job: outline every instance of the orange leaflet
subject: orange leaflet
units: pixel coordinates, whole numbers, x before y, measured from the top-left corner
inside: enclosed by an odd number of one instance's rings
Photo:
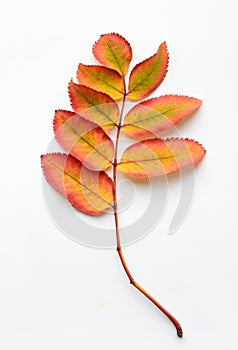
[[[102,64],[109,68],[115,69],[120,75],[125,75],[128,69],[130,62],[132,58],[132,51],[130,45],[125,38],[116,33],[107,34],[101,35],[97,42],[93,45],[93,53],[96,59]]]
[[[136,65],[133,69],[130,75],[129,82],[129,90],[128,97],[132,100],[138,100],[146,97],[160,85],[164,79],[166,75],[167,71],[169,57],[168,55],[166,41],[160,45],[160,46],[156,54]]]
[[[96,172],[91,171],[84,167],[80,161],[70,155],[58,153],[53,153],[40,156],[41,158],[42,168],[47,181],[51,186],[65,196],[76,209],[90,215],[101,215],[107,208],[111,207],[111,203],[113,200],[113,186],[112,181],[104,171]]]
[[[117,121],[119,113],[119,109],[118,106],[112,98],[106,94],[97,91],[90,88],[86,86],[73,83],[73,81],[70,81],[69,86],[69,95],[71,102],[72,107],[75,112],[80,114],[84,118],[96,123],[101,126],[104,130],[108,131],[112,129]]]
[[[106,67],[93,65],[87,65],[79,64],[77,74],[77,78],[79,83],[99,91],[108,94],[112,98],[116,100],[123,98],[124,90],[123,79],[121,75],[116,71],[112,69]]]
[[[114,146],[112,141],[101,127],[81,117],[73,112],[59,110],[55,112],[53,124],[54,128],[55,136],[59,144],[67,151],[83,163],[83,165],[92,170],[99,170],[108,168],[110,166],[114,151]]]
[[[202,102],[201,100],[192,97],[173,95],[166,95],[144,101],[135,106],[129,111],[125,117],[123,128],[122,130],[129,136],[133,138],[142,139],[154,137],[159,133],[172,128],[190,114],[199,108]]]
[[[164,139],[155,138],[154,139],[146,140],[136,143],[128,147],[123,153],[118,169],[130,176],[142,178],[164,175],[178,170],[187,167],[197,164],[201,161],[205,154],[205,150],[203,146],[194,140],[188,139],[171,138],[163,140]]]

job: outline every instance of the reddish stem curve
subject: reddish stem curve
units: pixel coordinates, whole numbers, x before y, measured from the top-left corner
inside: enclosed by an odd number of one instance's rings
[[[125,78],[124,80],[124,93],[123,97],[122,106],[117,127],[117,130],[115,146],[113,166],[113,206],[115,222],[116,235],[117,247],[117,252],[119,256],[122,266],[125,272],[129,279],[129,282],[147,298],[159,309],[169,318],[176,328],[178,337],[182,338],[183,334],[182,328],[178,321],[160,304],[144,289],[136,282],[132,276],[124,258],[121,246],[120,240],[119,223],[118,216],[117,193],[116,189],[117,187],[117,164],[118,166],[117,159],[118,149],[120,134],[122,126],[122,120],[125,104],[127,94],[126,89]]]

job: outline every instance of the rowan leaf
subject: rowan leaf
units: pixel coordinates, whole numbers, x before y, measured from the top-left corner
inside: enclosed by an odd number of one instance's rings
[[[94,65],[87,65],[79,64],[77,72],[77,78],[79,83],[83,85],[87,86],[101,92],[108,94],[112,98],[116,100],[121,99],[123,96],[124,90],[123,79],[121,75],[116,71],[112,69],[106,67]]]
[[[172,128],[190,114],[199,108],[202,102],[201,100],[192,97],[173,95],[165,95],[157,98],[153,98],[142,102],[133,107],[127,114],[125,117],[122,129],[128,136],[138,139],[155,137],[159,133]]]
[[[54,117],[54,128],[55,136],[61,146],[66,149],[69,154],[61,153],[52,153],[41,156],[42,168],[46,179],[51,186],[65,196],[74,208],[90,215],[100,215],[111,207],[115,221],[116,246],[119,257],[125,272],[131,284],[146,297],[154,303],[174,325],[180,338],[184,335],[181,325],[163,306],[135,281],[125,261],[122,249],[122,242],[118,218],[119,216],[117,194],[117,170],[136,178],[145,178],[164,175],[197,165],[204,156],[206,151],[202,145],[191,139],[174,138],[162,139],[154,136],[159,133],[168,130],[176,125],[201,106],[201,101],[191,97],[175,95],[168,95],[150,99],[137,104],[124,116],[126,108],[127,97],[133,101],[144,99],[160,85],[165,77],[167,72],[169,58],[166,42],[162,43],[154,55],[136,65],[129,76],[128,90],[126,89],[125,76],[132,58],[132,51],[129,43],[119,33],[103,34],[93,46],[94,57],[104,66],[79,64],[77,73],[78,85],[71,81],[69,85],[69,94],[73,111],[57,110]],[[118,158],[121,129],[130,137],[142,140],[126,148],[118,164]],[[105,131],[110,131],[115,125],[117,129],[114,144]],[[103,171],[113,164],[113,180]],[[120,111],[118,104],[114,101],[122,99]],[[178,219],[182,222],[185,213]],[[176,221],[176,228],[180,223]]]
[[[106,34],[101,35],[97,42],[93,45],[93,53],[95,57],[99,62],[107,67],[115,70],[121,75],[125,75],[128,69],[130,62],[132,58],[132,51],[130,45],[125,38],[118,34],[114,33]]]
[[[101,126],[104,130],[109,131],[112,129],[117,121],[119,114],[119,109],[117,104],[111,97],[106,94],[102,93],[83,85],[74,84],[72,80],[69,84],[69,94],[73,110],[84,118],[96,123]]]
[[[55,137],[61,146],[72,155],[82,162],[84,166],[92,170],[99,170],[108,168],[110,166],[114,151],[114,146],[112,141],[102,128],[94,123],[81,117],[73,112],[61,110],[57,110],[55,114],[53,122]]]
[[[129,90],[128,97],[132,100],[138,100],[146,97],[160,85],[164,79],[166,75],[167,71],[169,57],[168,55],[166,41],[160,45],[158,50],[156,54],[145,60],[136,65],[133,69],[130,75],[129,82]]]
[[[118,167],[119,170],[128,175],[134,177],[143,178],[164,175],[199,163],[205,154],[205,150],[203,146],[194,140],[188,139],[183,139],[175,138],[165,139],[153,138],[155,139],[146,140],[136,143],[128,147],[124,152]]]
[[[101,215],[107,208],[111,207],[111,203],[113,200],[113,184],[111,179],[104,171],[96,172],[91,171],[83,166],[81,162],[72,156],[63,153],[53,153],[49,154],[43,155],[41,157],[42,168],[46,179],[51,186],[66,197],[75,209],[90,215]]]

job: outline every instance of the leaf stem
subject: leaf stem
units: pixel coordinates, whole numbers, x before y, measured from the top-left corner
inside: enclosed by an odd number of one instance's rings
[[[122,126],[122,119],[127,95],[126,90],[125,78],[123,77],[124,86],[124,90],[121,110],[118,123],[115,145],[114,157],[113,168],[113,205],[115,224],[116,233],[117,251],[123,268],[128,278],[130,283],[147,298],[159,309],[167,316],[174,325],[177,331],[178,337],[182,338],[183,332],[181,326],[177,320],[161,305],[144,289],[135,281],[127,265],[122,251],[120,239],[119,222],[118,215],[117,192],[117,171],[118,159],[117,161],[118,153],[118,149],[120,134]]]

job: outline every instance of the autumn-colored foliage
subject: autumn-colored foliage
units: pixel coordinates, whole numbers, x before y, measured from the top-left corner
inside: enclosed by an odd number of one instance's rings
[[[65,196],[76,209],[90,215],[98,215],[100,214],[110,207],[113,200],[113,184],[111,178],[103,171],[98,172],[89,170],[89,169],[82,165],[82,163],[73,156],[62,153],[54,153],[41,156],[43,170],[46,178],[50,185]]]
[[[117,169],[132,178],[140,178],[160,176],[175,172],[183,168],[193,166],[201,161],[205,153],[204,147],[196,141],[186,138],[160,138],[159,133],[168,131],[198,109],[201,104],[201,100],[192,97],[176,95],[167,95],[153,98],[138,102],[124,115],[124,109],[127,99],[135,101],[148,97],[163,81],[167,73],[169,58],[166,42],[162,43],[155,54],[136,65],[131,71],[127,88],[125,77],[132,59],[132,50],[130,44],[119,34],[112,33],[101,35],[93,47],[93,54],[101,65],[87,65],[80,63],[76,74],[78,83],[70,81],[68,88],[72,111],[58,110],[54,114],[53,127],[56,139],[67,153],[55,153],[43,155],[41,159],[44,174],[49,184],[67,198],[71,205],[78,210],[89,215],[101,215],[108,208],[112,208],[114,212],[118,253],[124,269],[132,285],[156,305],[175,325],[178,336],[182,338],[182,328],[173,316],[169,313],[134,280],[127,266],[121,250],[117,206]],[[120,160],[118,160],[118,147],[121,131],[137,141],[125,149]],[[114,143],[108,133],[116,127],[116,135]],[[112,178],[104,171],[113,166],[113,174]],[[122,102],[120,108],[116,101]]]
[[[127,174],[134,177],[148,177],[164,175],[198,163],[204,157],[204,148],[198,143],[189,139],[180,139],[174,138],[166,139],[152,138],[154,139],[145,140],[136,143],[128,147],[123,153],[118,169]]]

